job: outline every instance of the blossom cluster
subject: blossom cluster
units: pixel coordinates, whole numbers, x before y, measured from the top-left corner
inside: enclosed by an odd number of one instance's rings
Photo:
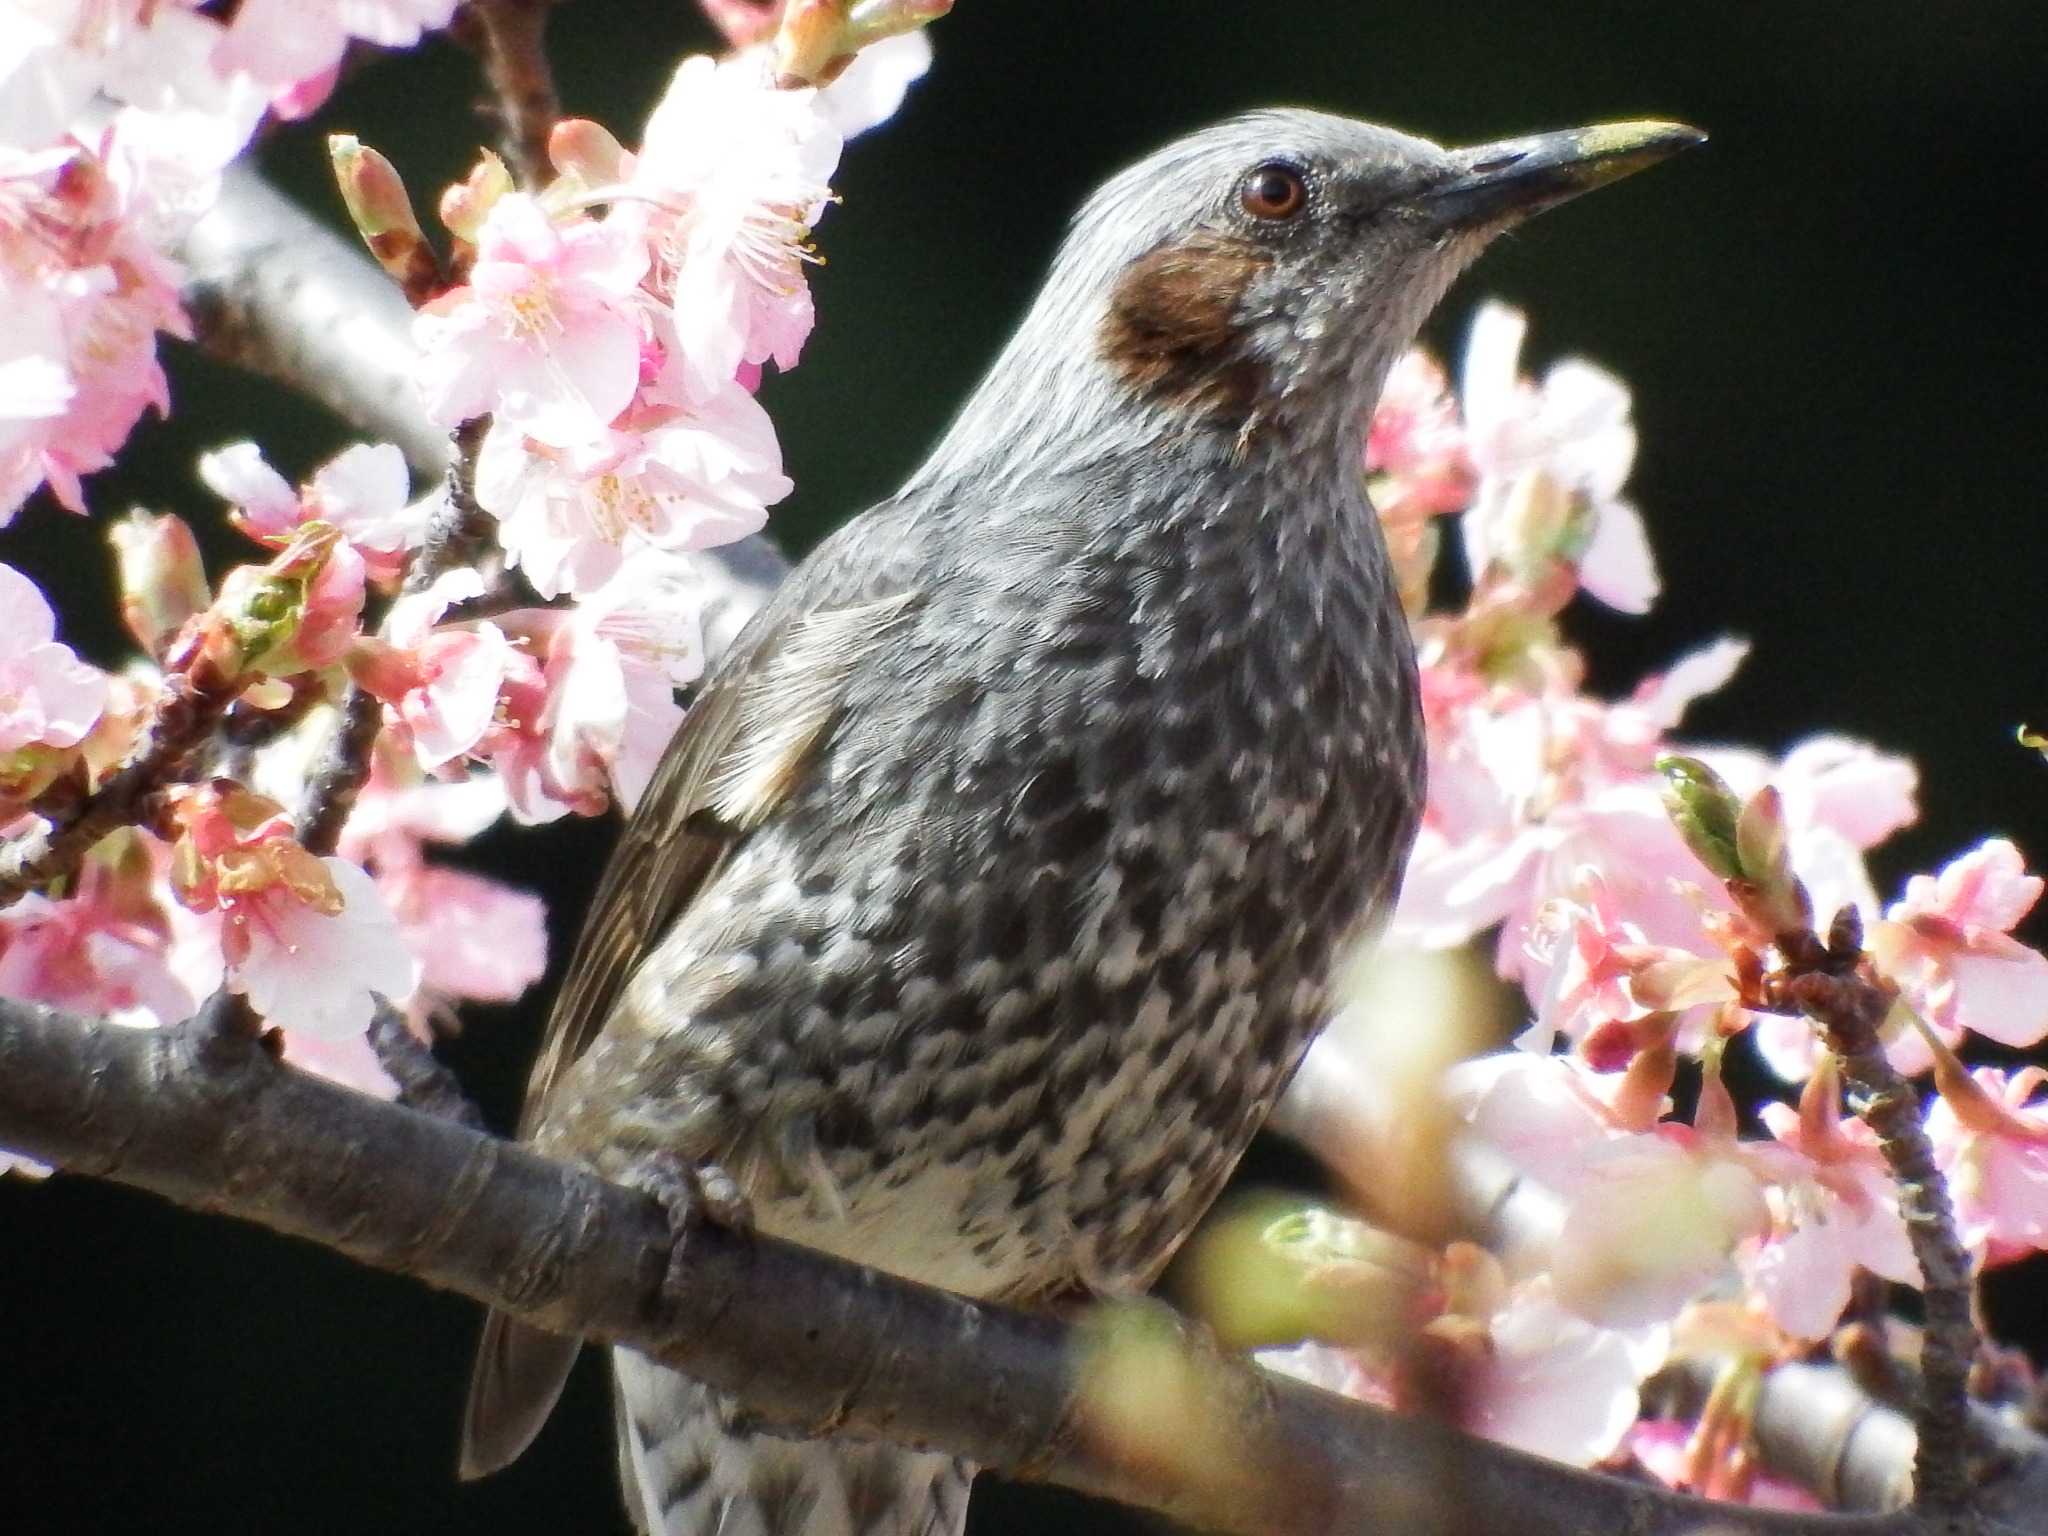
[[[175,269],[162,252],[216,200],[222,169],[242,151],[263,117],[297,118],[315,109],[331,92],[350,41],[405,47],[449,21],[456,0],[246,0],[226,22],[188,0],[0,0],[0,311],[10,318],[0,345],[0,527],[42,484],[74,512],[86,510],[81,477],[108,465],[144,411],[170,405],[156,350],[157,334],[187,335]]]
[[[1438,1257],[1419,1326],[1450,1367],[1469,1428],[1581,1464],[1632,1454],[1649,1470],[1694,1464],[1668,1454],[1671,1424],[1637,1425],[1638,1386],[1671,1355],[1693,1350],[1755,1362],[1798,1354],[1836,1329],[1860,1273],[1908,1287],[1921,1279],[1883,1155],[1867,1126],[1845,1118],[1836,1067],[1806,1020],[1758,1006],[1757,977],[1780,933],[1856,913],[1874,981],[1897,995],[1885,1047],[1901,1072],[1932,1077],[1924,1114],[1967,1247],[1980,1265],[2004,1264],[2048,1245],[2048,1072],[1965,1068],[1954,1053],[1973,1036],[2024,1049],[2048,1037],[2048,959],[2012,936],[2044,889],[2013,843],[1993,837],[1881,903],[1864,863],[1867,851],[1916,818],[1914,766],[1859,741],[1817,736],[1780,755],[1674,738],[1687,707],[1731,678],[1746,647],[1715,641],[1617,701],[1591,697],[1558,617],[1576,595],[1628,612],[1646,611],[1659,587],[1642,520],[1622,494],[1635,449],[1626,388],[1590,363],[1562,361],[1536,381],[1519,376],[1522,318],[1490,304],[1474,318],[1455,400],[1439,367],[1418,351],[1396,368],[1368,441],[1366,467],[1409,605],[1421,666],[1429,767],[1428,805],[1388,940],[1434,950],[1492,933],[1495,969],[1521,990],[1530,1021],[1513,1050],[1456,1067],[1443,1090],[1462,1138],[1545,1190],[1553,1230],[1506,1267],[1453,1249]],[[1377,1350],[1313,1345],[1270,1352],[1271,1362],[1338,1389],[1398,1401],[1409,1339]],[[1790,1099],[1760,1106],[1750,1135],[1722,1078],[1730,1052],[1752,1050]],[[1453,609],[1428,607],[1442,518],[1457,515],[1466,598]],[[1699,1072],[1691,1118],[1673,1115],[1671,1090],[1686,1060]],[[1764,1494],[1750,1467],[1713,1490]],[[1343,1051],[1340,1031],[1316,1049]]]
[[[545,970],[546,922],[538,899],[437,861],[428,847],[466,842],[504,814],[529,822],[635,804],[682,714],[676,692],[702,670],[703,550],[755,532],[788,488],[773,427],[753,393],[765,366],[793,367],[814,320],[804,267],[844,139],[891,112],[930,54],[911,30],[831,63],[831,86],[788,85],[770,47],[683,62],[633,152],[593,122],[557,124],[552,182],[518,191],[493,156],[441,200],[453,252],[417,298],[418,388],[426,415],[453,431],[473,422],[469,485],[414,488],[402,453],[390,444],[355,444],[295,484],[246,441],[204,454],[197,473],[260,553],[212,584],[184,522],[139,512],[113,527],[124,617],[145,658],[116,674],[87,665],[57,639],[51,608],[25,575],[0,564],[0,831],[26,845],[149,739],[159,698],[212,697],[246,746],[221,738],[58,886],[0,907],[0,990],[135,1025],[172,1023],[225,983],[281,1030],[286,1057],[374,1092],[391,1088],[365,1037],[378,998],[394,1003],[419,1032],[459,1000],[513,1000]],[[0,455],[12,509],[41,480],[82,511],[78,478],[110,457],[145,404],[165,405],[153,331],[180,328],[174,275],[124,197],[155,179],[115,175],[131,120],[125,107],[95,154],[73,140],[10,163],[0,207],[6,261],[38,260],[0,362]],[[84,71],[82,90],[113,94],[175,34],[208,43],[193,70],[248,108],[240,134],[219,134],[217,170],[264,109],[309,108],[346,39],[323,22],[279,46],[273,8],[251,3],[223,24],[173,6],[107,20],[98,52],[29,47],[20,70]],[[289,812],[352,684],[382,708],[370,770],[332,854],[308,851]],[[432,531],[468,493],[490,521],[497,548],[480,561],[415,570]],[[336,157],[353,212],[411,214],[389,165],[350,142]],[[396,44],[446,20],[447,8],[339,7],[354,35]],[[84,331],[29,301],[80,302]],[[120,377],[66,371],[64,345]],[[200,111],[161,81],[147,100]]]

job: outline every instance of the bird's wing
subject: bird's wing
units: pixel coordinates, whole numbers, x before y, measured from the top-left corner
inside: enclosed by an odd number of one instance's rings
[[[772,817],[802,776],[837,719],[850,681],[895,627],[919,605],[915,590],[878,591],[872,578],[848,600],[807,602],[794,576],[749,625],[686,715],[612,856],[571,961],[528,1087],[519,1134],[531,1136],[564,1074],[596,1038],[627,979],[647,952],[697,896],[736,841]],[[465,1478],[482,1475],[514,1461],[542,1427],[561,1391],[580,1344],[493,1311],[486,1321],[464,1417],[460,1469]]]
[[[736,841],[771,818],[801,778],[838,715],[848,684],[875,647],[918,605],[916,592],[901,591],[845,604],[762,614],[757,632],[747,635],[691,707],[615,848],[577,944],[529,1083],[519,1134],[531,1135],[563,1074],[594,1041],[625,983],[646,953],[690,905]]]

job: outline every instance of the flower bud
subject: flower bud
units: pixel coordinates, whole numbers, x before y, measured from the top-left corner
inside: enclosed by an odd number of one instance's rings
[[[1662,790],[1663,804],[1686,845],[1714,875],[1723,880],[1742,878],[1744,872],[1736,838],[1741,806],[1728,786],[1712,768],[1697,758],[1673,754],[1660,755],[1655,766],[1665,780]]]
[[[153,657],[161,656],[169,641],[193,615],[205,610],[211,600],[200,552],[186,522],[174,515],[155,515],[137,507],[123,520],[108,527],[107,536],[115,552],[123,622],[144,651]]]
[[[419,224],[403,180],[389,160],[348,134],[331,135],[327,143],[337,183],[352,220],[383,269],[395,280],[415,307],[433,297],[444,285],[438,261]]]
[[[265,567],[243,566],[230,573],[203,627],[199,651],[229,675],[257,672],[287,676],[332,662],[340,656],[354,630],[363,599],[362,565],[332,525],[317,521],[303,524]]]
[[[774,42],[776,82],[784,87],[820,84],[829,79],[852,53],[848,35],[850,0],[789,0]]]
[[[513,181],[503,161],[493,153],[484,151],[466,181],[449,186],[442,195],[439,206],[440,218],[451,234],[466,245],[473,246],[489,213],[501,197],[513,190]]]
[[[1811,903],[1803,884],[1790,868],[1789,841],[1782,798],[1775,787],[1765,786],[1744,805],[1736,825],[1736,848],[1745,888],[1740,894],[1744,912],[1772,935],[1809,928],[1812,921]]]
[[[623,145],[606,129],[593,121],[572,118],[562,120],[551,130],[548,141],[548,158],[559,176],[572,180],[586,190],[611,186],[625,179]]]

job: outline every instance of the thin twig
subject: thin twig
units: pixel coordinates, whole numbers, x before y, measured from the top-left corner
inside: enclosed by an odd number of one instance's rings
[[[1875,1134],[1895,1183],[1910,1245],[1921,1270],[1926,1323],[1920,1361],[1921,1392],[1916,1412],[1915,1504],[1939,1516],[1965,1510],[1969,1496],[1968,1380],[1978,1341],[1971,1313],[1971,1265],[1954,1226],[1952,1205],[1923,1123],[1917,1094],[1886,1058],[1880,1032],[1894,1001],[1891,991],[1868,971],[1863,958],[1861,926],[1852,908],[1838,916],[1826,946],[1779,941],[1787,950],[1784,998],[1817,1024],[1838,1060],[1853,1108]]]
[[[375,743],[382,724],[382,704],[366,690],[352,683],[345,693],[335,726],[316,766],[309,772],[296,821],[297,838],[309,851],[321,856],[332,853],[370,770]],[[481,560],[489,545],[490,521],[475,500],[473,482],[485,421],[467,423],[454,437],[455,452],[447,468],[447,494],[430,523],[426,539],[406,570],[403,591],[410,595],[424,590],[446,571]]]
[[[380,1063],[398,1086],[398,1102],[407,1107],[481,1131],[486,1129],[481,1111],[463,1092],[453,1072],[433,1054],[432,1048],[412,1032],[399,1010],[381,999],[373,1016],[368,1037]]]
[[[446,495],[435,510],[422,546],[408,567],[403,584],[404,594],[411,595],[424,591],[450,569],[479,563],[489,549],[493,523],[476,501],[474,483],[477,460],[489,421],[487,417],[467,421],[453,434],[451,455],[446,470]]]
[[[553,0],[472,0],[464,13],[479,34],[483,68],[493,91],[503,153],[522,190],[537,191],[547,181],[548,139],[562,112],[543,40]]]
[[[214,726],[240,691],[240,683],[203,658],[190,670],[166,677],[153,716],[125,762],[99,788],[75,801],[46,828],[19,838],[0,852],[0,909],[32,890],[41,891],[72,876],[92,847],[113,830],[140,819],[148,796],[175,778],[183,762],[208,739]]]
[[[370,769],[375,742],[382,723],[382,704],[366,690],[353,684],[348,687],[339,710],[337,722],[315,767],[308,773],[295,825],[297,839],[310,852],[318,856],[332,855]]]
[[[1926,1512],[1823,1516],[1731,1508],[1563,1466],[1266,1375],[1191,1344],[1177,1379],[1200,1389],[1157,1401],[1174,1410],[1170,1437],[1109,1433],[1100,1402],[1075,1387],[1113,1357],[1087,1354],[1089,1334],[1044,1317],[972,1302],[771,1239],[700,1225],[672,1253],[667,1216],[652,1199],[441,1118],[372,1099],[288,1067],[252,1041],[217,1041],[202,1054],[188,1032],[101,1029],[46,1009],[0,1000],[0,1142],[36,1159],[307,1238],[370,1265],[463,1293],[547,1329],[634,1348],[737,1396],[767,1421],[800,1433],[855,1432],[948,1451],[993,1468],[1137,1505],[1193,1526],[1251,1536],[1312,1536],[1382,1529],[1441,1536],[1481,1529],[1554,1536],[1597,1529],[1663,1536],[1745,1531],[1753,1536],[1925,1536],[1937,1529]],[[2004,1520],[1998,1484],[1985,1487],[1982,1507]],[[2031,1511],[2014,1511],[2007,1530],[2022,1531]]]

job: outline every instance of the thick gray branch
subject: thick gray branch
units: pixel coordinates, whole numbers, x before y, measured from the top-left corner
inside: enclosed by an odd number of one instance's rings
[[[946,1449],[984,1465],[1150,1509],[1195,1527],[1257,1536],[1323,1536],[1335,1530],[1694,1533],[1924,1533],[1919,1516],[1799,1516],[1729,1509],[1559,1466],[1253,1371],[1193,1346],[1200,1400],[1171,1405],[1191,1444],[1230,1447],[1230,1456],[1174,1457],[1105,1432],[1075,1385],[1080,1334],[1053,1320],[973,1303],[782,1243],[700,1227],[670,1257],[665,1216],[652,1200],[452,1122],[371,1099],[282,1066],[256,1041],[179,1030],[131,1031],[0,1001],[0,1143],[37,1159],[321,1243],[363,1263],[457,1291],[542,1326],[634,1347],[731,1392],[774,1422],[806,1430],[848,1430]]]
[[[270,186],[246,160],[228,168],[219,202],[192,227],[174,253],[188,271],[183,295],[208,351],[308,394],[372,437],[397,444],[418,470],[430,477],[441,473],[451,457],[447,434],[424,417],[412,381],[411,309],[389,278],[352,242],[332,232]]]

